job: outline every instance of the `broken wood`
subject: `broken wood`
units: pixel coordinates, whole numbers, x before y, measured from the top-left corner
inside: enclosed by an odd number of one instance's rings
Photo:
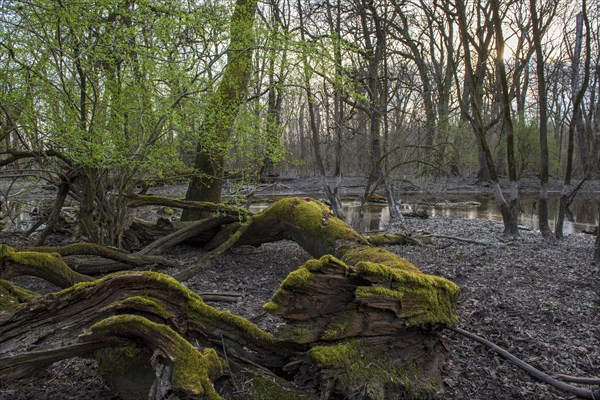
[[[250,244],[255,245],[285,238],[294,240],[315,257],[289,275],[264,308],[286,321],[276,333],[265,332],[243,318],[211,307],[173,278],[154,272],[117,273],[91,282],[86,282],[40,298],[24,307],[17,305],[0,314],[0,379],[27,376],[59,359],[96,352],[101,348],[131,346],[133,338],[138,338],[149,351],[141,362],[152,366],[154,395],[157,399],[179,389],[189,394],[189,386],[176,385],[174,371],[182,368],[176,355],[180,347],[159,335],[168,328],[198,349],[193,354],[206,354],[207,349],[214,349],[224,361],[254,368],[259,367],[299,385],[309,392],[321,392],[321,398],[375,399],[428,398],[437,390],[444,351],[439,336],[441,329],[457,325],[455,306],[458,289],[453,283],[442,278],[425,274],[408,261],[389,251],[376,247],[342,221],[334,217],[325,204],[307,198],[286,198],[278,201],[266,210],[233,223],[231,219],[222,219],[214,224],[223,224],[219,232],[203,239],[214,255],[234,246]],[[166,243],[175,243],[190,232],[146,247],[148,253],[158,251]],[[194,382],[205,382],[200,386],[209,393],[212,384],[207,386],[205,377],[194,377]],[[124,361],[133,371],[140,360]],[[199,222],[194,228],[204,232],[207,222]],[[115,382],[110,385],[118,392],[120,384]],[[103,374],[111,370],[110,363]]]
[[[158,205],[167,207],[178,208],[189,210],[194,210],[212,213],[216,215],[227,215],[231,216],[242,217],[249,214],[248,210],[230,205],[207,202],[186,200],[175,199],[159,196],[153,196],[133,194],[127,195],[128,203],[127,202],[128,207],[133,208],[152,205]]]

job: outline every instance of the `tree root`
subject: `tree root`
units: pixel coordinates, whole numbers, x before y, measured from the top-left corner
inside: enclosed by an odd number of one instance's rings
[[[455,332],[480,343],[486,346],[528,373],[539,380],[558,389],[585,399],[600,399],[600,391],[596,390],[594,391],[573,386],[550,376],[518,358],[501,347],[486,339],[460,328],[456,327],[450,329]]]

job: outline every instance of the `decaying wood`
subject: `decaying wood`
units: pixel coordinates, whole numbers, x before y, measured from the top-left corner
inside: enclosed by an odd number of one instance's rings
[[[388,233],[378,234],[367,235],[366,237],[370,244],[374,246],[395,245],[415,245],[430,244],[431,240],[428,235],[418,236],[413,236],[402,233],[396,233],[392,234]]]
[[[206,305],[201,298],[182,286],[172,278],[158,273],[140,272],[112,275],[82,286],[77,286],[41,298],[26,307],[0,314],[0,379],[11,379],[27,376],[62,358],[88,354],[101,348],[131,344],[132,336],[143,335],[145,343],[155,351],[160,350],[161,357],[175,364],[181,356],[170,349],[162,342],[173,336],[172,331],[203,348],[219,348],[224,341],[229,348],[229,357],[234,359],[238,353],[247,359],[271,368],[284,365],[283,348],[273,343],[273,337],[242,318]],[[151,321],[151,333],[148,327],[150,323],[137,319],[129,325],[124,323],[135,317]],[[175,370],[187,364],[171,366]],[[97,333],[102,326],[102,335]],[[115,321],[115,316],[122,317]]]
[[[204,270],[209,262],[216,257],[232,247],[238,242],[241,236],[251,224],[252,220],[250,219],[245,223],[240,225],[238,229],[231,235],[229,239],[202,257],[202,258],[197,265],[187,268],[175,275],[175,278],[182,282],[184,282],[190,279],[200,272]]]
[[[160,254],[164,251],[200,234],[223,225],[236,221],[236,218],[231,216],[217,216],[219,217],[209,218],[189,223],[185,226],[166,236],[159,238],[139,251],[138,254],[145,255],[156,254]]]
[[[107,259],[116,261],[131,266],[141,266],[158,265],[166,267],[171,267],[176,266],[175,262],[160,256],[152,255],[149,253],[143,253],[131,254],[121,250],[100,245],[93,243],[74,243],[66,245],[54,247],[48,246],[40,247],[42,246],[27,248],[28,251],[47,253],[57,253],[62,256],[89,255],[98,256]]]
[[[182,390],[187,393],[210,393],[212,376],[192,379],[203,382],[202,389],[178,385],[173,371],[182,370],[177,355],[183,345],[171,343],[162,333],[172,331],[201,350],[191,353],[206,355],[206,349],[214,349],[224,360],[250,366],[260,366],[299,385],[309,391],[321,393],[321,398],[375,399],[428,398],[436,391],[444,352],[439,339],[439,330],[457,324],[455,305],[458,289],[454,284],[442,278],[424,274],[408,261],[389,251],[372,246],[370,242],[332,214],[325,204],[306,198],[286,198],[278,201],[263,212],[234,221],[228,216],[213,220],[212,225],[224,224],[219,232],[203,239],[214,256],[235,245],[255,245],[285,238],[294,240],[315,258],[288,275],[264,309],[284,319],[285,323],[276,333],[265,332],[243,318],[212,308],[174,279],[155,272],[132,272],[115,274],[42,297],[24,307],[0,313],[0,378],[5,379],[26,376],[62,358],[94,352],[104,347],[122,347],[141,342],[150,350],[153,370],[157,377],[152,385],[152,398],[162,398],[172,391]],[[146,255],[170,246],[195,232],[205,232],[213,227],[208,220],[193,225],[169,238],[151,244],[138,253]]]

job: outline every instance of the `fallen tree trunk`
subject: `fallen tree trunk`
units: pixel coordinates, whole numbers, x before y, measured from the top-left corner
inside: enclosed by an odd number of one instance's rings
[[[24,377],[59,359],[97,351],[101,347],[131,346],[132,341],[148,349],[144,360],[120,360],[130,366],[123,371],[137,371],[140,362],[152,365],[152,397],[161,398],[178,391],[208,398],[218,398],[210,383],[218,375],[213,361],[206,376],[193,378],[202,388],[177,384],[174,371],[185,370],[177,353],[182,346],[160,336],[169,329],[198,348],[196,357],[203,366],[202,355],[211,348],[230,362],[266,369],[299,385],[309,393],[320,393],[320,398],[377,399],[428,398],[435,392],[440,381],[440,367],[444,352],[438,335],[442,328],[456,325],[457,318],[454,307],[458,291],[456,285],[442,278],[424,274],[408,261],[389,251],[375,247],[342,221],[334,217],[325,205],[311,199],[290,198],[280,200],[261,213],[245,216],[237,222],[224,225],[219,233],[207,240],[207,246],[219,252],[231,247],[244,244],[255,245],[284,238],[293,239],[316,258],[288,275],[264,309],[286,320],[277,332],[265,332],[241,317],[212,308],[172,278],[152,272],[119,273],[91,282],[82,283],[0,315],[0,379]],[[109,357],[103,375],[110,374],[113,357]],[[129,374],[124,372],[126,382],[131,382]],[[117,383],[112,383],[114,390],[119,391]],[[160,245],[152,246],[148,249],[160,249]]]
[[[64,262],[59,254],[55,253],[46,253],[25,251],[19,252],[7,245],[0,244],[0,279],[10,279],[19,276],[35,276],[43,279],[61,288],[66,288],[78,283],[86,281],[92,281],[93,278],[74,271]]]

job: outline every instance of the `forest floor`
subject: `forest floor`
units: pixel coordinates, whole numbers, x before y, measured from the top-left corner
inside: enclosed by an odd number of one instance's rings
[[[432,246],[388,246],[389,250],[396,252],[418,266],[423,272],[439,275],[454,281],[462,289],[457,306],[461,328],[482,336],[505,348],[518,357],[551,375],[563,374],[585,377],[600,377],[600,354],[597,350],[600,338],[599,317],[600,267],[591,263],[594,236],[585,234],[572,234],[557,244],[547,244],[535,230],[522,230],[520,239],[508,243],[501,240],[502,226],[501,222],[452,218],[405,219],[409,231],[427,230],[435,234],[451,236],[490,243],[483,245],[448,239],[436,239]],[[210,303],[216,307],[225,309],[248,318],[264,329],[274,330],[281,321],[263,311],[262,307],[287,275],[311,257],[294,242],[282,241],[254,247],[243,246],[233,249],[214,260],[203,273],[188,282],[187,287],[198,292],[235,292],[241,295],[236,303]],[[443,334],[449,350],[443,372],[443,383],[439,398],[480,400],[501,399],[565,399],[574,398],[539,382],[484,347],[451,331]],[[35,377],[11,382],[0,382],[0,399],[109,399],[113,398],[95,371],[94,360],[71,359],[56,363]],[[163,255],[178,260],[181,268],[196,264],[205,252],[192,246],[180,245]],[[277,194],[313,194],[314,183],[282,182],[279,188],[271,187],[268,192],[275,195],[273,188],[290,193]],[[26,246],[26,239],[12,234],[0,233],[0,242]],[[33,289],[52,290],[45,283],[29,278],[15,282]],[[181,187],[175,186],[158,189],[161,194],[180,195]],[[392,225],[387,230],[396,231],[400,227]],[[592,186],[591,193],[598,193],[597,186]]]

